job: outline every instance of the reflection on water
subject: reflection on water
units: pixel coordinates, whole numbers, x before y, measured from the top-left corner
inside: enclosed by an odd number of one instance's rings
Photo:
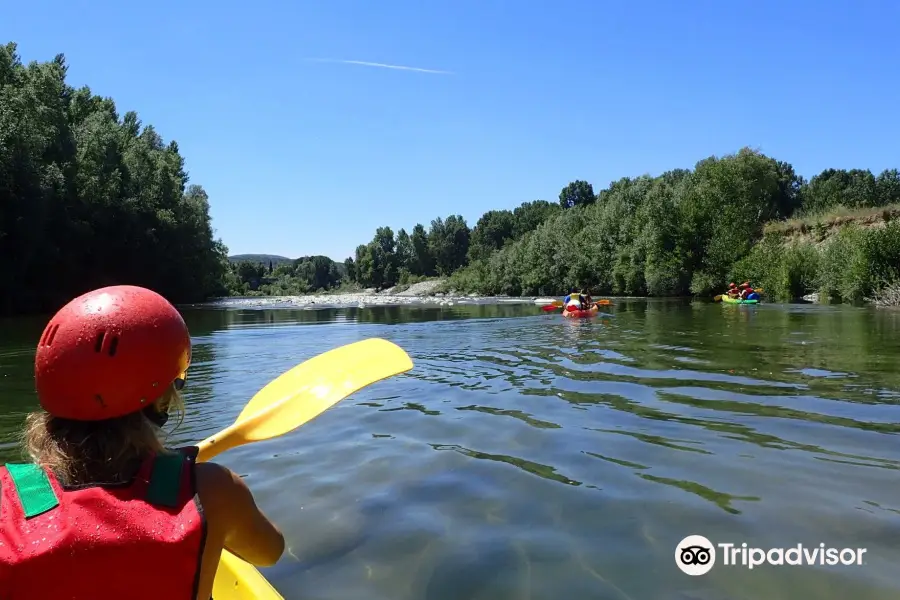
[[[416,363],[413,371],[363,390],[290,435],[237,449],[218,458],[246,477],[261,505],[285,530],[291,551],[266,574],[288,599],[651,599],[894,599],[900,591],[894,565],[900,558],[900,506],[898,480],[900,314],[858,308],[811,306],[724,306],[700,302],[620,300],[597,318],[568,320],[530,306],[383,307],[316,310],[209,309],[185,311],[196,345],[188,383],[189,414],[171,443],[194,442],[227,426],[257,389],[295,364],[333,347],[377,335],[404,346]],[[687,577],[674,566],[674,546],[688,534],[764,548],[803,545],[868,548],[865,565],[857,567],[715,567],[706,577]],[[0,458],[16,456],[13,441],[24,413],[34,407],[32,375],[33,346],[43,325],[37,319],[0,323]]]

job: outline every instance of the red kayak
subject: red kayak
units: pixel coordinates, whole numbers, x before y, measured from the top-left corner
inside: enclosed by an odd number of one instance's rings
[[[562,313],[563,316],[569,318],[582,318],[595,316],[599,312],[599,308],[595,303],[590,309],[584,310],[564,310]]]

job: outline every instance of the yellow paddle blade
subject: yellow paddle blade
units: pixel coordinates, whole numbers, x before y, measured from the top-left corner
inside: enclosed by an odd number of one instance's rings
[[[722,295],[715,295],[713,299],[714,302],[718,302],[722,300]]]
[[[319,399],[330,397],[343,398],[377,381],[413,369],[413,364],[407,353],[395,343],[379,338],[371,338],[336,348],[316,356],[296,366],[268,384],[255,395],[238,416],[237,421],[245,420],[283,398],[306,392]]]
[[[555,306],[559,307],[563,306],[563,304],[562,300],[555,300],[549,305],[551,306]]]
[[[405,372],[413,368],[412,360],[402,348],[384,339],[372,338],[333,349],[301,363],[269,383],[252,398],[232,425],[200,443],[198,461],[208,460],[225,451],[244,444],[278,437],[293,430],[314,418],[344,398],[365,387],[383,379]]]

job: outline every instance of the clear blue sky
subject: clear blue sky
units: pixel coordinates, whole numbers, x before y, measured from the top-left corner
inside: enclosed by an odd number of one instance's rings
[[[807,178],[827,167],[881,169],[900,166],[900,1],[662,1],[414,0],[172,1],[135,2],[30,0],[6,2],[0,18],[0,39],[17,41],[24,60],[48,60],[61,51],[70,63],[69,82],[114,98],[121,113],[134,109],[166,139],[178,140],[193,182],[203,185],[210,195],[214,227],[232,253],[325,254],[340,260],[371,238],[377,226],[406,227],[456,212],[472,225],[488,209],[511,208],[535,198],[556,201],[560,189],[572,179],[587,179],[599,190],[620,177],[693,166],[696,160],[749,145],[793,164]],[[370,62],[446,71],[434,73],[308,59]]]

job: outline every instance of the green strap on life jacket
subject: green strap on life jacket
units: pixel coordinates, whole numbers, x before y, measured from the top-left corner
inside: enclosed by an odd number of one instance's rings
[[[7,463],[6,468],[13,482],[24,511],[25,518],[29,519],[48,511],[59,505],[59,501],[44,470],[37,465],[26,463]]]
[[[7,463],[6,468],[14,484],[16,493],[22,505],[25,518],[29,519],[44,513],[58,506],[59,500],[45,472],[40,466],[30,463]],[[183,464],[186,458],[181,452],[156,455],[152,468],[146,499],[151,504],[169,507],[177,507],[181,485],[181,476]]]
[[[146,498],[149,503],[173,508],[178,506],[182,470],[185,457],[180,451],[171,453],[159,454],[155,457],[152,469]]]

